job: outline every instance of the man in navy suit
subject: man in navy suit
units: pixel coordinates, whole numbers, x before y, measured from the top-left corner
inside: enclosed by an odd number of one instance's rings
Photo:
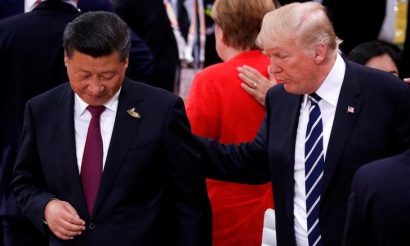
[[[360,168],[357,172],[352,182],[352,189],[349,201],[344,241],[345,246],[407,245],[410,243],[410,232],[409,234],[410,223],[410,150],[405,153],[373,162]]]
[[[209,245],[211,237],[210,208],[202,172],[197,164],[199,156],[194,149],[194,143],[181,99],[161,89],[151,87],[125,78],[130,46],[130,31],[122,20],[114,14],[106,12],[90,12],[82,15],[67,25],[64,34],[65,63],[70,83],[64,84],[28,101],[25,111],[21,147],[17,158],[13,183],[15,195],[24,215],[28,217],[40,231],[48,235],[50,245]],[[94,108],[103,110],[99,120],[94,114]],[[90,135],[97,136],[90,146],[89,141]]]
[[[257,43],[271,59],[271,70],[279,84],[268,92],[266,103],[267,116],[253,142],[239,145],[222,145],[214,141],[202,141],[208,176],[225,180],[252,183],[260,183],[271,180],[273,184],[276,218],[277,245],[341,245],[351,181],[356,170],[365,163],[405,151],[410,145],[410,87],[390,74],[372,69],[343,60],[338,53],[338,40],[322,5],[314,2],[288,4],[265,15]],[[310,118],[317,119],[312,125],[322,127],[313,134],[307,129]],[[316,113],[318,107],[321,112],[317,118],[310,117],[314,108]],[[312,135],[316,136],[313,146],[320,147],[316,149],[309,145]],[[317,155],[316,162],[309,162],[311,153]],[[318,174],[314,182],[310,178],[313,173]],[[316,194],[317,198],[310,200],[311,194]],[[312,221],[311,215],[316,215],[316,219]],[[255,81],[254,89],[259,85]],[[313,165],[304,167],[309,163]]]

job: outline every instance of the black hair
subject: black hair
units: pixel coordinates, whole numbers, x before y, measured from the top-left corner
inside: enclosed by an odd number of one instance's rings
[[[67,25],[64,32],[63,45],[66,53],[68,57],[72,57],[74,51],[78,51],[96,58],[112,54],[115,51],[119,51],[121,60],[125,60],[128,56],[130,48],[131,38],[131,32],[126,23],[119,17],[113,13],[102,11],[94,11],[85,13],[76,18]]]
[[[358,45],[350,51],[347,57],[350,60],[360,64],[364,65],[373,57],[382,55],[386,54],[390,56],[398,68],[400,61],[400,50],[397,46],[381,41],[369,41],[371,42],[366,42]]]

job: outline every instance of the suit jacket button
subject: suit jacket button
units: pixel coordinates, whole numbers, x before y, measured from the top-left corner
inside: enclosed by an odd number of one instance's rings
[[[93,230],[95,227],[95,225],[92,221],[88,226],[89,230]]]

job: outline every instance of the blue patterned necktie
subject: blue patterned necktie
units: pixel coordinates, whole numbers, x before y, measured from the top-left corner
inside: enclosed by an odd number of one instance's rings
[[[315,93],[308,96],[311,103],[309,110],[309,119],[306,132],[305,145],[305,178],[306,200],[307,222],[308,238],[309,246],[322,245],[319,222],[319,211],[323,172],[324,161],[323,138],[323,127],[321,113],[318,103],[322,99]]]

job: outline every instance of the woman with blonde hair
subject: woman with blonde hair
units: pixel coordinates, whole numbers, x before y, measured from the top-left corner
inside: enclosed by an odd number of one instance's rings
[[[265,109],[240,87],[242,82],[238,76],[238,69],[244,65],[254,68],[266,77],[269,60],[255,45],[255,40],[259,32],[263,16],[275,8],[272,0],[216,0],[212,9],[212,16],[215,22],[215,33],[217,53],[223,61],[207,68],[198,73],[194,79],[187,103],[187,112],[194,133],[203,137],[218,139],[222,143],[239,143],[252,140],[256,134],[265,116]],[[265,210],[273,207],[271,183],[261,184],[240,184],[208,179],[207,184],[213,212],[213,246],[220,246],[261,245],[263,218]],[[256,89],[259,86],[255,83],[252,88]]]

